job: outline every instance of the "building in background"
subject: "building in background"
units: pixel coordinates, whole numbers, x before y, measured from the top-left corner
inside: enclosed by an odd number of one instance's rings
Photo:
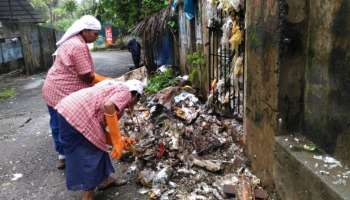
[[[49,68],[52,63],[51,55],[54,51],[56,47],[55,44],[56,40],[55,31],[51,29],[43,27],[39,27],[38,23],[44,22],[43,18],[33,8],[27,0],[0,0],[0,73],[4,73],[15,70],[21,70],[27,74],[31,74],[37,71]]]

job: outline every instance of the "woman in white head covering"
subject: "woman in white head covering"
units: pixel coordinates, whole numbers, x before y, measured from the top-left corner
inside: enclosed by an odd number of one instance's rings
[[[99,21],[94,17],[90,15],[85,15],[78,20],[73,23],[68,29],[62,37],[56,44],[58,46],[59,46],[73,36],[77,35],[79,33],[84,30],[88,30],[97,31],[101,30],[101,25]],[[91,42],[95,41],[93,40],[94,41],[89,41]]]
[[[80,90],[62,99],[56,107],[58,112],[60,135],[60,140],[64,144],[63,148],[66,158],[66,185],[69,190],[78,190],[83,191],[83,200],[93,200],[94,192],[97,186],[100,190],[113,185],[123,184],[123,181],[113,179],[114,168],[110,158],[118,159],[122,156],[123,152],[129,150],[131,145],[136,142],[132,139],[124,135],[120,132],[118,119],[120,119],[125,108],[132,109],[142,94],[144,85],[140,81],[134,80],[123,82],[118,82],[111,80],[105,80],[92,87]],[[112,146],[112,151],[108,152],[109,146]],[[104,132],[108,126],[108,133]]]
[[[59,140],[59,136],[57,113],[55,107],[61,99],[70,94],[81,89],[89,87],[98,82],[106,78],[95,73],[95,69],[93,63],[87,44],[95,41],[98,35],[98,31],[101,30],[101,24],[96,18],[90,15],[85,15],[75,22],[73,24],[66,32],[63,36],[57,43],[58,48],[56,52],[56,57],[53,65],[48,72],[42,89],[43,98],[47,104],[50,115],[50,125],[52,132],[55,145],[55,148],[59,155],[59,159],[57,168],[62,170],[65,166],[64,161],[64,153],[62,149],[62,145]]]

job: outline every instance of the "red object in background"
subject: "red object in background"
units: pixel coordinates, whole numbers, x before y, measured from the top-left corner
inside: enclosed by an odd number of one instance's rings
[[[159,149],[156,155],[156,157],[157,159],[161,159],[164,154],[165,150],[165,145],[161,142],[159,145]]]
[[[106,28],[105,26],[105,30],[106,40],[107,44],[112,44],[113,38],[112,31],[112,27],[111,26],[107,26]]]

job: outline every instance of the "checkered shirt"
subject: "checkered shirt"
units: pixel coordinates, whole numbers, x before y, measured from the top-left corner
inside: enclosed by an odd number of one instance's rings
[[[42,90],[42,95],[47,104],[52,107],[56,106],[59,101],[64,97],[74,92],[87,87],[90,87],[91,85],[79,79],[78,75],[81,75],[89,73],[94,72],[94,68],[91,56],[87,45],[83,39],[81,35],[76,35],[71,38],[64,43],[58,48],[58,52],[55,61],[53,65],[48,72]]]
[[[128,88],[123,83],[107,80],[105,80],[92,87],[83,89],[73,93],[60,101],[56,107],[57,111],[74,127],[87,139],[98,148],[104,151],[107,151],[107,147],[105,133],[104,129],[106,125],[104,118],[104,110],[103,112],[104,103],[109,100],[118,108],[119,112],[122,112],[128,104],[131,99],[131,94]]]

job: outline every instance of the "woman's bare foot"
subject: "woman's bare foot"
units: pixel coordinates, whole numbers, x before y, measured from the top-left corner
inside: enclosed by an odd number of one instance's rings
[[[116,179],[111,176],[110,176],[104,180],[98,187],[98,190],[103,190],[107,189],[111,187],[124,185],[128,182],[120,178]]]
[[[88,191],[83,191],[82,200],[93,200],[94,198],[94,191],[92,190]]]

